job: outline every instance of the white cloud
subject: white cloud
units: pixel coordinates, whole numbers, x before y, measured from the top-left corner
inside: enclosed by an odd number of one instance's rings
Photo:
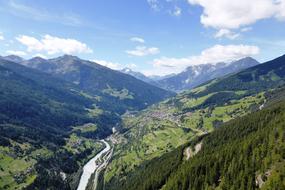
[[[122,69],[122,65],[118,63],[114,63],[109,61],[103,60],[95,60],[97,59],[91,61],[101,65],[109,68],[115,70],[120,70]]]
[[[10,55],[24,56],[26,55],[26,53],[22,51],[21,51],[7,50],[6,53]]]
[[[0,41],[5,39],[3,35],[2,34],[1,32],[0,34]]]
[[[143,46],[138,46],[133,50],[127,50],[126,53],[130,55],[136,56],[140,56],[141,58],[141,56],[154,55],[159,53],[159,51],[160,53],[159,48],[155,47],[148,47],[150,48]]]
[[[38,21],[46,21],[56,23],[58,23],[71,26],[79,26],[83,25],[83,21],[79,18],[79,16],[72,13],[65,13],[67,12],[62,13],[58,13],[52,12],[50,10],[42,9],[38,8],[40,7],[32,7],[32,6],[13,1],[8,1],[7,5],[4,9],[3,7],[2,10],[19,17],[27,18]]]
[[[242,32],[247,32],[253,29],[251,28],[253,27],[244,27],[246,28],[242,28],[241,31]]]
[[[129,63],[131,64],[127,64],[126,67],[132,69],[137,69],[137,65],[133,63]]]
[[[202,51],[200,55],[187,57],[183,58],[175,58],[163,57],[159,59],[154,59],[152,63],[154,69],[150,70],[143,71],[144,74],[149,75],[165,75],[173,73],[178,73],[182,71],[187,67],[190,66],[211,63],[209,64],[214,64],[220,62],[229,62],[249,56],[255,55],[259,53],[259,49],[257,46],[241,45],[216,45]]]
[[[218,29],[235,29],[239,28],[243,26],[247,26],[256,22],[259,20],[269,18],[276,18],[280,20],[285,19],[285,0],[241,0],[237,1],[225,0],[188,0],[189,3],[193,5],[199,5],[203,7],[203,13],[200,19],[202,24],[207,27],[212,27]]]
[[[170,13],[172,16],[176,16],[177,17],[181,15],[182,13],[182,9],[180,7],[176,6],[175,6],[173,11],[170,11]]]
[[[144,43],[145,43],[145,40],[142,38],[137,37],[133,37],[129,39],[133,42]]]
[[[154,11],[159,11],[160,9],[159,1],[157,0],[147,0],[147,3],[150,5],[151,9],[156,10]]]
[[[232,32],[231,30],[227,29],[220,29],[215,35],[214,37],[216,38],[220,38],[225,37],[232,40],[237,38],[241,35],[240,34]]]
[[[44,59],[48,59],[46,58],[48,57],[42,54],[38,53],[33,56],[34,57],[39,57]]]
[[[57,54],[58,53],[70,54],[79,53],[92,53],[92,50],[85,44],[81,42],[74,39],[61,38],[52,36],[50,35],[46,35],[41,39],[37,39],[33,37],[24,35],[21,35],[16,38],[18,41],[27,47],[27,51],[31,52],[35,51],[36,52],[44,52],[48,54],[49,55]]]

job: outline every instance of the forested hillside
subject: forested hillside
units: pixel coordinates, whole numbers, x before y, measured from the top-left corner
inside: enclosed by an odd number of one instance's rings
[[[145,162],[138,167],[125,178],[118,180],[116,184],[108,185],[108,189],[128,189],[192,189],[252,189],[284,189],[285,187],[285,123],[285,104],[284,97],[278,95],[279,92],[274,92],[274,96],[279,97],[279,101],[270,101],[265,109],[228,122],[223,125],[210,134],[197,138],[189,143],[177,149],[158,158]],[[193,150],[198,143],[202,143],[202,148],[198,153],[187,160],[185,154],[186,147],[190,146]]]
[[[105,112],[98,114],[93,114],[97,107],[93,107],[95,102],[92,98],[82,95],[74,85],[68,83],[32,69],[27,68],[9,61],[1,60],[0,65],[0,135],[0,167],[1,171],[0,180],[0,189],[7,189],[22,188],[34,183],[33,188],[45,187],[57,185],[67,189],[71,187],[71,183],[64,180],[60,177],[60,172],[64,172],[68,179],[72,179],[72,175],[77,172],[86,159],[100,149],[102,145],[94,140],[85,138],[91,136],[94,138],[101,138],[111,133],[111,127],[119,121],[120,118],[109,115]]]
[[[63,131],[68,129],[70,125],[84,124],[90,122],[96,122],[101,128],[105,128],[106,132],[110,131],[110,126],[115,124],[118,120],[118,117],[111,116],[106,112],[102,112],[98,114],[91,114],[94,112],[99,111],[96,105],[96,100],[90,96],[84,94],[74,85],[53,77],[49,75],[20,65],[12,62],[2,60],[0,63],[1,69],[1,100],[3,112],[1,112],[2,116],[4,113],[6,119],[14,120],[21,124],[26,124],[30,126],[35,126],[44,130],[50,127],[53,127]]]

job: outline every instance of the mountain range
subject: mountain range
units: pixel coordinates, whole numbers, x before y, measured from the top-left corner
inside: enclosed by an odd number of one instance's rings
[[[146,76],[140,72],[133,71],[129,68],[124,68],[119,72],[135,77],[135,78],[150,84],[157,87],[171,91],[178,92],[189,89],[191,89],[199,85],[212,79],[220,77],[237,72],[242,70],[259,64],[260,63],[251,57],[247,57],[242,59],[228,63],[223,62],[212,64],[204,64],[192,66],[187,67],[183,72],[177,74],[173,74],[159,77],[160,76]],[[9,55],[1,58],[3,59],[22,64],[29,67],[61,77],[71,82],[79,84],[79,73],[74,70],[83,70],[82,64],[83,65],[95,68],[99,70],[103,68],[106,70],[107,68],[95,63],[77,58],[78,57],[66,55],[59,58],[46,60],[40,57],[36,57],[29,60],[24,60],[23,58],[13,55]],[[106,88],[106,85],[102,84],[103,85],[96,84],[97,87],[102,88]],[[81,62],[82,65],[79,67],[77,63]],[[99,78],[95,79],[96,81],[100,80]]]
[[[220,62],[222,63],[210,64],[206,64],[191,66],[187,68],[186,69],[186,70],[174,76],[158,81],[160,87],[170,90],[175,91],[180,91],[188,89],[191,89],[198,86],[203,83],[215,78],[217,78],[230,74],[238,72],[242,70],[260,64],[256,60],[250,57],[247,57],[242,59],[228,63]]]
[[[95,96],[102,96],[103,98],[98,104],[111,109],[116,112],[121,113],[125,112],[127,110],[136,110],[141,109],[158,101],[173,95],[175,94],[144,82],[133,77],[97,64],[93,62],[80,59],[76,56],[65,55],[60,57],[48,60],[38,57],[21,62],[22,65],[50,74],[53,76],[74,84],[84,91]]]
[[[187,67],[183,72],[162,77],[148,77],[139,72],[132,71],[131,69],[126,68],[122,70],[122,72],[133,76],[141,80],[167,90],[178,92],[191,89],[198,86],[203,83],[215,78],[221,77],[226,75],[235,73],[247,68],[254,66],[260,63],[254,59],[250,57],[246,57],[239,60],[228,63],[220,62],[220,63],[196,65]]]
[[[246,189],[253,189],[262,184],[263,188],[272,189],[283,186],[284,179],[284,146],[283,130],[285,82],[285,55],[261,64],[248,57],[237,62],[212,64],[188,69],[193,75],[199,71],[201,75],[212,75],[204,82],[198,77],[192,79],[198,81],[195,86],[184,86],[187,90],[177,94],[160,88],[131,76],[131,72],[126,69],[122,71],[115,71],[93,62],[69,55],[65,55],[52,59],[45,59],[38,57],[26,60],[16,56],[0,57],[0,189],[76,189],[85,163],[105,147],[98,140],[111,135],[115,128],[117,132],[109,140],[113,147],[113,155],[107,167],[100,172],[98,189],[208,189],[229,189],[239,187]],[[185,74],[184,80],[190,76]]]

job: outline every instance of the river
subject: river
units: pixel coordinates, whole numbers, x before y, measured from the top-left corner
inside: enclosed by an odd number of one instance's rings
[[[96,163],[96,161],[101,158],[103,154],[109,152],[111,148],[109,144],[104,140],[99,140],[104,143],[106,147],[94,157],[86,163],[84,167],[83,168],[83,172],[81,176],[79,184],[77,190],[85,190],[87,186],[89,180],[91,176],[94,172],[96,170],[103,164],[104,164],[104,162],[99,164],[98,166]]]

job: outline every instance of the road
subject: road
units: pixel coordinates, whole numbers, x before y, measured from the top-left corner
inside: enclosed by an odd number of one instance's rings
[[[104,143],[106,147],[94,157],[90,160],[88,162],[83,168],[83,172],[81,176],[79,184],[77,190],[85,190],[87,186],[89,180],[92,174],[95,172],[95,176],[94,185],[96,188],[99,173],[107,164],[110,158],[112,153],[111,146],[104,140],[99,140]]]

